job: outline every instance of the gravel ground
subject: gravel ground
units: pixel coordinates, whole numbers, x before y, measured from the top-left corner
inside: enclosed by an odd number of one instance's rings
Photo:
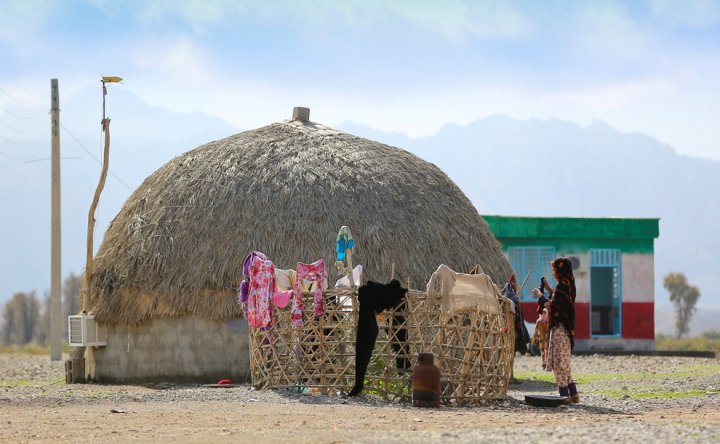
[[[443,407],[439,409],[416,409],[406,405],[388,403],[372,396],[345,399],[333,396],[295,394],[279,391],[254,390],[246,384],[229,388],[208,388],[201,385],[158,384],[142,386],[101,385],[64,385],[63,362],[51,362],[47,356],[0,355],[0,442],[87,442],[99,440],[122,442],[245,442],[259,439],[283,442],[458,442],[555,442],[559,440],[577,442],[720,442],[720,360],[676,357],[592,356],[573,357],[573,371],[581,393],[581,404],[547,409],[528,406],[523,402],[526,394],[556,394],[551,375],[539,369],[539,358],[518,356],[514,368],[517,379],[511,386],[506,399],[475,407]]]

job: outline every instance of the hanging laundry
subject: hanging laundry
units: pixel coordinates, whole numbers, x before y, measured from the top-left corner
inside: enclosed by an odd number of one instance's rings
[[[437,296],[441,296],[441,304],[442,310],[451,313],[456,310],[464,308],[477,307],[490,314],[499,314],[499,304],[500,292],[487,274],[465,274],[455,272],[446,265],[442,264],[432,275],[427,285],[427,303],[432,306],[435,302]]]
[[[296,269],[297,274],[294,286],[294,295],[291,310],[291,321],[299,329],[303,324],[302,280],[315,282],[313,315],[316,317],[322,316],[324,312],[322,289],[327,277],[324,261],[321,259],[311,264],[298,263]]]
[[[270,260],[266,260],[256,255],[249,266],[249,286],[247,302],[247,317],[249,325],[258,328],[271,327],[273,318],[273,308],[271,304],[271,299],[276,287],[275,270],[274,265]]]
[[[245,318],[247,318],[247,307],[249,284],[250,280],[249,269],[252,262],[255,257],[258,257],[264,260],[269,260],[263,252],[253,251],[245,257],[242,268],[243,280],[237,292],[238,303],[240,304]]]
[[[295,278],[296,274],[295,270],[291,269],[286,270],[277,268],[275,270],[278,290],[292,290],[294,287]]]
[[[354,247],[354,241],[350,229],[346,226],[342,226],[339,231],[336,243],[337,261],[344,261],[346,257],[347,250],[353,251]]]
[[[341,275],[346,275],[347,273],[347,268],[344,261],[338,260],[339,261],[335,261],[335,266],[338,274]]]
[[[273,305],[277,308],[283,309],[287,307],[292,296],[293,292],[292,290],[285,290],[281,291],[275,291],[273,294]]]
[[[390,308],[404,303],[405,296],[408,290],[401,287],[399,281],[393,280],[386,284],[370,281],[358,289],[358,299],[360,306],[356,335],[355,383],[355,384],[348,396],[357,396],[362,392],[366,373],[378,334],[378,328],[376,314]]]
[[[469,271],[471,272],[467,273],[473,275],[481,274],[485,274],[485,273],[481,265],[477,264]]]
[[[360,287],[363,283],[364,279],[364,269],[362,265],[356,265],[352,272],[353,282],[356,287]],[[350,287],[350,281],[348,276],[344,276],[336,281],[335,287]]]

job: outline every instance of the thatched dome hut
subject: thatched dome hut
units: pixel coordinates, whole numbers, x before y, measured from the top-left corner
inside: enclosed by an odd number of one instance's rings
[[[367,278],[386,282],[394,266],[396,278],[422,289],[437,265],[444,263],[456,270],[468,270],[478,263],[497,283],[505,280],[512,271],[488,227],[466,196],[439,168],[402,149],[341,132],[307,120],[308,109],[297,108],[293,120],[270,125],[205,144],[171,160],[146,179],[132,195],[110,225],[95,260],[87,295],[97,321],[128,337],[125,349],[130,349],[130,332],[157,323],[182,318],[205,324],[197,330],[242,317],[234,293],[242,279],[241,267],[245,255],[252,250],[264,251],[280,268],[294,268],[298,261],[308,263],[323,257],[334,283],[334,245],[339,226],[349,225],[358,245],[353,261],[364,265]]]

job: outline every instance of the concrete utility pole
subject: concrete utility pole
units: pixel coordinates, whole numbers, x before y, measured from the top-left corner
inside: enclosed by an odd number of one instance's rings
[[[56,361],[61,359],[61,325],[62,320],[61,299],[61,218],[60,165],[60,117],[58,79],[51,79],[51,188],[51,296],[50,319],[50,338],[51,360]]]

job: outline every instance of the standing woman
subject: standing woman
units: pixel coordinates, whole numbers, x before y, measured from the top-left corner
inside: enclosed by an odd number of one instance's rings
[[[549,315],[549,329],[550,335],[547,353],[547,370],[554,372],[560,395],[568,397],[568,403],[579,403],[579,397],[576,386],[571,375],[571,353],[574,343],[573,338],[575,323],[575,311],[574,306],[576,295],[576,288],[570,260],[564,257],[555,259],[551,263],[553,275],[558,283],[555,289],[549,289],[551,296]]]

